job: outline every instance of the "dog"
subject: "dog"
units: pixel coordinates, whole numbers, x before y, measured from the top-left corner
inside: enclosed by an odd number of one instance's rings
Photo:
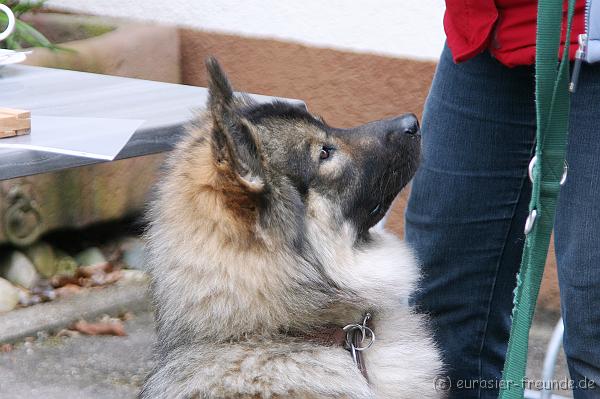
[[[439,398],[433,382],[442,372],[441,358],[424,318],[409,307],[407,299],[417,286],[420,271],[410,250],[397,236],[372,228],[382,219],[395,197],[414,175],[420,157],[420,133],[416,116],[409,114],[348,129],[330,128],[323,119],[309,113],[304,105],[283,102],[257,103],[245,95],[236,95],[217,61],[210,57],[206,62],[209,78],[209,97],[206,110],[195,118],[186,136],[170,155],[148,212],[147,251],[157,332],[157,365],[146,379],[139,398],[251,399],[308,398]]]

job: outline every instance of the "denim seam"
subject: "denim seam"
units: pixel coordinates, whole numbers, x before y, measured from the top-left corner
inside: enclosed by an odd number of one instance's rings
[[[482,378],[482,353],[485,345],[491,309],[491,304],[493,300],[501,261],[504,255],[508,238],[516,212],[518,206],[521,198],[523,189],[526,181],[527,175],[525,174],[522,176],[517,198],[512,211],[512,217],[511,222],[506,230],[504,242],[500,255],[498,258],[493,281],[488,300],[487,309],[482,339],[478,354],[478,376],[481,381]],[[481,384],[478,384],[477,397],[481,399]]]

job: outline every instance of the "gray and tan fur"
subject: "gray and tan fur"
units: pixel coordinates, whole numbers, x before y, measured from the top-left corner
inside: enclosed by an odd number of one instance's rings
[[[370,230],[383,216],[396,195],[415,173],[420,149],[417,120],[411,115],[375,122],[352,129],[334,129],[302,107],[283,103],[258,104],[234,94],[217,62],[209,58],[210,93],[207,111],[199,116],[187,136],[172,153],[149,214],[147,241],[158,336],[157,365],[145,382],[140,398],[438,398],[433,381],[441,371],[440,357],[423,318],[407,305],[407,298],[415,288],[419,275],[412,252],[394,235]],[[329,325],[343,326],[361,321],[365,311],[372,312],[377,341],[364,355],[371,383],[366,382],[346,349],[301,338]]]

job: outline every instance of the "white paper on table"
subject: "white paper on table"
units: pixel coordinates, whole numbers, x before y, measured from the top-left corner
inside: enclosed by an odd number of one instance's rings
[[[0,148],[25,149],[106,160],[113,160],[127,143],[144,120],[77,117],[47,116],[31,115],[31,134],[0,139]]]

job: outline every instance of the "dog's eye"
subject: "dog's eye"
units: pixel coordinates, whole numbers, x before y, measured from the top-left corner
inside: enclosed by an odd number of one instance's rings
[[[331,149],[325,146],[323,146],[320,151],[320,153],[319,158],[322,160],[326,159],[330,157]]]

